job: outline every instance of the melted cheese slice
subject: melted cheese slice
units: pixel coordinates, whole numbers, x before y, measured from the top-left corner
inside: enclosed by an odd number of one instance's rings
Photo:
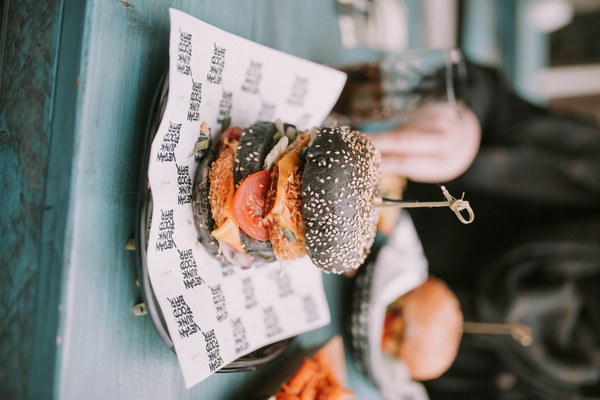
[[[289,181],[295,169],[301,166],[302,161],[298,153],[298,151],[292,151],[281,159],[278,163],[278,177],[276,195],[274,204],[271,210],[267,216],[268,219],[272,219],[274,220],[277,215],[278,227],[285,228],[292,232],[297,239],[302,238],[305,234],[299,230],[299,227],[292,223],[291,213],[286,204]]]
[[[226,219],[224,223],[210,233],[218,240],[222,240],[238,251],[244,252],[240,238],[239,229],[239,225],[232,212],[233,208],[234,187],[233,174],[227,181],[228,186],[229,184],[230,189],[223,208]]]
[[[237,250],[243,252],[244,250],[241,243],[239,231],[239,227],[233,218],[229,217],[226,222],[219,227],[211,232],[214,237],[218,240],[223,240],[232,247]]]

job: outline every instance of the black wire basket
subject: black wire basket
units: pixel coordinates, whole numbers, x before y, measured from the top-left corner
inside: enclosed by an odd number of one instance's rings
[[[167,102],[169,87],[168,72],[162,78],[154,98],[143,149],[147,149],[143,162],[138,202],[136,247],[138,255],[138,276],[141,288],[143,301],[159,335],[169,349],[174,350],[174,346],[168,331],[164,316],[160,308],[151,284],[148,271],[147,256],[147,247],[152,218],[153,205],[152,192],[148,179],[148,172],[150,148],[164,114]],[[283,354],[293,342],[293,337],[265,346],[239,358],[222,368],[217,372],[232,372],[253,370],[263,367]]]

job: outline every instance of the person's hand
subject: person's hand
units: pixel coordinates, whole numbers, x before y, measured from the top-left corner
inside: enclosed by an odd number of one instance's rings
[[[408,119],[393,130],[371,135],[371,139],[382,155],[382,173],[398,174],[414,181],[429,183],[447,182],[459,176],[466,171],[473,161],[479,149],[481,133],[480,124],[475,114],[469,109],[463,106],[458,109],[449,105],[441,104],[437,104],[424,107],[413,112]]]

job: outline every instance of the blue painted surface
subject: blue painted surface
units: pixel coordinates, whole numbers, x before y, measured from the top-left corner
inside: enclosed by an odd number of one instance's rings
[[[515,0],[503,0],[498,4],[499,33],[498,31],[499,36],[501,59],[500,67],[504,73],[509,79],[514,80],[516,63],[515,56],[515,48],[517,44],[516,25],[517,10],[518,4]]]
[[[548,104],[548,100],[544,96],[539,87],[536,86],[536,77],[540,70],[548,66],[549,38],[548,34],[538,31],[526,20],[527,10],[532,4],[532,0],[525,0],[518,3],[516,8],[514,74],[514,83],[520,95],[532,102],[543,106]]]
[[[413,49],[421,49],[426,47],[426,36],[424,28],[423,30],[424,18],[423,2],[419,0],[405,0],[406,9],[408,13],[408,48]]]
[[[59,70],[68,64],[79,62],[76,52],[62,61],[59,50],[65,12],[62,1],[4,1],[1,8],[2,20],[0,39],[1,74],[0,83],[0,237],[2,244],[0,260],[0,398],[13,399],[41,399],[50,397],[54,383],[55,362],[57,353],[56,334],[58,323],[58,306],[62,284],[61,273],[64,260],[65,226],[68,210],[72,132],[64,129],[74,117],[71,113],[55,112],[56,97],[60,94],[60,102],[65,105],[65,111],[74,106],[69,97],[72,93],[61,78]]]
[[[480,64],[488,65],[499,66],[501,59],[499,39],[499,8],[500,2],[497,0],[465,0],[462,31],[462,42],[460,45],[462,50],[469,59]]]
[[[149,316],[135,317],[131,307],[141,298],[135,279],[136,254],[125,249],[125,243],[135,232],[137,192],[145,131],[152,97],[168,62],[168,6],[174,6],[225,30],[298,56],[334,66],[369,55],[340,48],[334,1],[183,1],[137,0],[70,1],[58,2],[9,2],[11,6],[26,9],[22,27],[33,22],[37,25],[23,31],[12,29],[10,34],[41,38],[40,59],[35,60],[33,80],[23,87],[26,71],[16,57],[10,65],[3,63],[2,85],[14,81],[10,87],[36,90],[26,97],[16,91],[2,93],[0,147],[2,174],[2,239],[7,247],[2,256],[1,282],[2,358],[0,366],[0,398],[117,399],[246,399],[262,381],[280,368],[285,359],[257,372],[218,374],[186,391],[175,355],[161,341]],[[330,326],[301,336],[297,345],[304,347],[316,345],[344,330],[344,297],[349,281],[342,277],[327,276],[325,280],[334,320]],[[350,387],[361,398],[377,398],[373,389],[349,362]],[[3,55],[14,57],[21,50],[5,48]]]
[[[548,65],[548,35],[535,29],[526,19],[529,7],[537,0],[465,0],[465,12],[464,16],[462,49],[468,58],[475,62],[496,67],[502,71],[520,95],[531,102],[540,105],[547,105],[548,99],[544,97],[536,83],[536,75]]]

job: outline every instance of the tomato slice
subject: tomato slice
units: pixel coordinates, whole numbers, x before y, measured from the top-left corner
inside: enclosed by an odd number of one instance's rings
[[[246,234],[255,239],[262,241],[267,241],[269,237],[267,224],[263,220],[265,210],[267,193],[270,187],[271,175],[269,171],[260,171],[250,175],[240,183],[235,193],[233,200],[233,213],[239,224]]]
[[[221,134],[220,143],[220,148],[221,150],[227,146],[227,142],[232,142],[230,141],[235,140],[239,141],[243,133],[243,129],[237,126],[230,126]]]

